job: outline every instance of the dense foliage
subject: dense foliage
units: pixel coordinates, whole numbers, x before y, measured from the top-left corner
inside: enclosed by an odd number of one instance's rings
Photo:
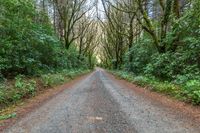
[[[111,9],[109,11],[105,8],[105,12],[107,12],[107,22],[105,28],[104,47],[105,51],[102,55],[102,65],[109,68],[131,72],[133,77],[131,79],[133,80],[139,76],[139,81],[151,79],[152,82],[146,82],[146,84],[154,84],[153,81],[160,82],[162,82],[156,90],[168,92],[170,94],[176,94],[188,100],[185,101],[191,101],[196,104],[200,104],[200,5],[200,1],[198,0],[189,1],[185,0],[180,1],[178,0],[166,0],[162,1],[156,0],[146,0],[126,1],[108,2],[103,0],[104,6]],[[173,91],[173,87],[167,87],[168,85],[164,82],[177,86],[175,85],[181,86],[175,91]],[[113,59],[117,61],[118,65],[112,64]],[[112,51],[113,47],[117,50]],[[123,78],[123,73],[120,74]]]
[[[32,97],[40,93],[41,93],[42,90],[45,90],[52,87],[63,84],[65,82],[67,82],[82,74],[88,73],[91,70],[82,69],[70,70],[66,69],[59,72],[51,74],[51,73],[46,74],[42,75],[36,79],[34,78],[28,78],[22,75],[19,75],[15,77],[14,82],[10,83],[12,82],[7,81],[3,83],[0,84],[0,110],[8,106],[8,105],[17,103],[22,100],[28,98]]]
[[[148,87],[148,89],[158,92],[165,93],[163,94],[169,95],[176,98],[181,100],[187,102],[193,103],[195,105],[199,105],[200,103],[200,89],[199,91],[200,86],[200,82],[196,80],[191,80],[189,81],[185,84],[176,84],[166,81],[161,81],[152,77],[142,76],[138,76],[133,73],[123,71],[119,71],[119,70],[117,71],[110,71],[113,73],[123,79],[128,80],[128,81],[143,87]]]
[[[131,71],[138,74],[145,74],[154,76],[157,78],[170,81],[179,80],[181,78],[186,80],[199,79],[200,69],[200,46],[199,48],[200,40],[199,36],[200,34],[200,28],[198,28],[200,23],[200,16],[198,15],[200,10],[198,6],[196,6],[190,10],[186,11],[186,12],[177,22],[177,23],[172,26],[174,30],[178,30],[180,34],[178,45],[176,51],[171,51],[169,47],[172,47],[173,35],[173,31],[167,33],[167,37],[165,41],[169,50],[163,53],[159,53],[153,46],[152,42],[148,36],[145,36],[135,43],[133,45],[129,54],[133,54],[133,58],[132,62],[126,65],[126,68]]]
[[[66,48],[63,35],[58,33],[58,29],[62,32],[63,29],[57,28],[55,21],[60,25],[58,21],[60,18],[56,14],[54,9],[54,17],[59,19],[57,20],[52,20],[52,13],[50,14],[45,3],[52,4],[52,1],[42,0],[0,0],[0,110],[10,105],[27,98],[34,96],[44,89],[62,84],[72,79],[78,75],[89,72],[87,68],[93,69],[96,60],[91,52],[94,48],[90,43],[85,44],[88,50],[92,46],[92,50],[88,51],[80,49],[79,51],[77,41],[71,41],[70,47]],[[0,119],[9,118],[13,116],[7,116],[5,117],[0,117]],[[56,8],[50,7],[51,10]],[[91,38],[89,42],[93,42]],[[76,23],[80,23],[77,20]]]
[[[167,38],[164,40],[167,45],[168,50],[163,53],[159,53],[153,46],[152,42],[148,36],[144,36],[139,42],[134,43],[129,54],[133,54],[133,59],[131,63],[126,63],[125,68],[137,75],[145,75],[148,77],[153,77],[160,80],[170,82],[176,85],[180,85],[182,86],[180,90],[176,91],[169,87],[166,91],[169,93],[172,93],[176,95],[181,95],[181,97],[191,101],[196,104],[200,104],[200,62],[200,27],[199,29],[200,21],[200,17],[199,13],[200,9],[196,4],[193,8],[185,12],[185,13],[180,19],[176,20],[177,22],[171,27],[175,30],[167,33]],[[172,47],[172,43],[174,35],[174,32],[178,29],[180,38],[179,39],[178,46],[175,51],[171,51],[170,47]],[[160,91],[166,89],[163,87],[167,84],[163,84]]]
[[[71,69],[72,68],[87,67],[87,60],[85,57],[81,57],[81,59],[78,59],[78,52],[75,47],[68,50],[65,50],[62,43],[56,36],[53,29],[49,19],[47,15],[41,11],[35,9],[35,3],[31,0],[1,0],[0,3],[0,57],[0,77],[12,77],[18,75],[18,74],[33,75],[65,68]]]

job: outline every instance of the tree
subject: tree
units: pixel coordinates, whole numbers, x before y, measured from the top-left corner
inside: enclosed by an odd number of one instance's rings
[[[73,1],[65,0],[54,0],[54,3],[58,12],[60,20],[61,20],[62,30],[63,32],[61,34],[64,40],[65,48],[68,49],[69,49],[70,45],[81,35],[75,33],[76,28],[77,24],[82,17],[91,9],[91,7],[87,7],[86,4],[87,0],[71,0]]]

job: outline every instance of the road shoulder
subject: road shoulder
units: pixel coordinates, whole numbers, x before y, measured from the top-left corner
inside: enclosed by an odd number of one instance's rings
[[[64,91],[65,90],[71,87],[75,84],[79,82],[91,74],[90,72],[89,74],[85,74],[81,76],[80,76],[73,80],[69,82],[59,86],[55,87],[42,91],[40,92],[42,93],[30,99],[28,99],[9,108],[13,108],[11,109],[14,110],[17,115],[15,118],[5,120],[1,120],[0,123],[0,132],[1,132],[7,128],[10,127],[16,123],[16,122],[25,117],[30,113],[37,109],[37,108],[41,106],[54,97],[58,95]]]
[[[130,89],[135,93],[139,95],[140,95],[145,98],[145,99],[150,101],[158,106],[168,108],[170,112],[176,112],[177,114],[181,114],[187,118],[195,123],[197,123],[197,126],[199,126],[200,120],[200,107],[198,106],[194,106],[190,104],[179,101],[163,94],[162,94],[155,92],[148,90],[150,89],[140,87],[129,82],[125,80],[123,80],[112,74],[108,72],[105,72],[107,76],[117,83],[119,85],[123,87],[123,88],[127,88]]]

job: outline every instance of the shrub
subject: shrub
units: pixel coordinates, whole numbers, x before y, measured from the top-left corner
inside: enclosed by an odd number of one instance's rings
[[[200,84],[199,80],[190,80],[186,82],[185,81],[189,78],[183,77],[182,78],[184,79],[180,79],[184,81],[180,81],[178,85],[167,81],[162,81],[158,80],[154,77],[138,76],[136,76],[127,72],[119,71],[110,71],[114,74],[122,78],[123,79],[133,82],[133,83],[143,87],[146,86],[148,86],[148,88],[154,91],[163,93],[177,98],[181,100],[182,100],[193,103],[193,104],[198,105],[200,104]]]
[[[15,83],[12,85],[10,82],[9,85],[3,84],[3,82],[0,86],[0,105],[3,106],[4,106],[10,103],[14,103],[22,99],[23,98],[31,97],[35,95],[36,91],[36,81],[23,78],[25,77],[21,75],[18,75],[15,79]]]
[[[35,10],[34,4],[32,0],[20,1],[22,0],[4,0],[0,2],[0,37],[0,79],[3,77],[14,77],[19,74],[28,75],[38,75],[46,73],[50,71],[55,71],[58,69],[75,68],[73,69],[82,67],[85,68],[88,66],[88,62],[85,57],[78,58],[78,52],[76,47],[72,47],[68,50],[64,49],[62,44],[56,36],[48,18],[44,13],[42,17],[40,12]],[[46,18],[45,22],[41,21],[37,22],[38,16],[40,20],[42,18]]]
[[[0,120],[3,120],[11,118],[14,118],[18,115],[15,113],[10,114],[1,116],[0,115]]]
[[[148,85],[150,83],[150,79],[144,76],[136,76],[135,78],[134,76],[133,82],[138,85],[143,86]]]
[[[44,85],[44,86],[48,87],[52,87],[52,86],[60,84],[64,82],[65,81],[65,77],[61,74],[45,74],[47,75],[42,75],[41,78]]]
[[[5,95],[6,97],[6,92],[3,90],[6,88],[1,88],[0,86],[0,103],[6,103],[5,102],[6,100]],[[1,105],[2,104],[0,104],[0,105]]]
[[[148,75],[152,75],[156,77],[157,78],[164,80],[172,81],[177,79],[177,81],[180,80],[181,76],[186,76],[191,79],[199,76],[199,70],[197,64],[193,64],[192,57],[189,56],[182,53],[176,53],[166,52],[168,53],[160,54],[154,54],[151,58],[150,62],[144,69],[144,73]]]
[[[190,80],[184,85],[183,90],[181,94],[184,96],[184,100],[188,100],[187,99],[191,100],[193,104],[200,104],[200,81],[194,80]]]
[[[152,43],[150,39],[146,38],[142,39],[136,43],[133,44],[133,46],[130,51],[127,52],[125,58],[125,62],[128,62],[125,65],[125,69],[132,72],[136,74],[141,74],[143,73],[143,69],[149,62],[151,58],[151,55],[156,52],[154,46],[153,48]],[[129,58],[131,56],[132,56],[132,60],[130,63]]]
[[[34,80],[28,79],[28,78],[22,75],[19,75],[15,77],[15,80],[13,84],[11,81],[0,83],[0,109],[1,109],[9,105],[17,102],[25,98],[33,97],[41,86],[37,86],[40,85],[35,83],[37,82]],[[89,72],[89,70],[80,69],[76,70],[69,70],[65,69],[67,70],[63,70],[58,73],[52,73],[42,75],[40,80],[36,83],[41,83],[40,81],[41,81],[45,87],[51,87],[62,84],[63,83],[71,79],[69,78],[68,74],[70,73],[70,74],[74,79],[74,77],[83,73]]]
[[[175,85],[168,82],[155,82],[151,84],[151,86],[154,91],[161,92],[165,94],[173,96],[177,96],[179,92],[179,90],[178,86]]]
[[[23,97],[30,96],[34,96],[36,91],[36,81],[32,80],[26,80],[22,78],[24,77],[20,75],[16,77],[15,80],[16,80],[15,82],[15,86],[14,90],[13,90],[15,94],[14,95],[13,99],[14,101],[17,100],[21,99]],[[16,90],[18,91],[15,91]]]

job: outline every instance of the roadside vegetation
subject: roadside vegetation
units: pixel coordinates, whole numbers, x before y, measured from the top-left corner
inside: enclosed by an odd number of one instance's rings
[[[31,78],[21,75],[16,76],[14,80],[12,81],[6,81],[0,85],[0,110],[10,105],[18,103],[25,99],[31,98],[32,97],[38,94],[42,91],[52,88],[56,86],[61,85],[65,83],[70,81],[76,77],[90,72],[90,70],[84,69],[77,69],[75,70],[64,70],[56,73],[52,73],[46,74],[36,77],[31,77]]]
[[[180,84],[167,81],[163,81],[158,79],[153,78],[155,77],[144,76],[134,75],[136,74],[124,71],[112,71],[114,70],[110,71],[110,72],[119,77],[132,83],[150,90],[158,92],[163,93],[170,96],[185,102],[194,104],[195,105],[199,105],[200,103],[200,97],[199,92],[200,82],[196,80],[187,81],[187,82]]]
[[[191,1],[187,0],[138,0],[134,1],[124,0],[118,0],[114,2],[103,0],[104,10],[107,18],[106,21],[102,22],[103,28],[104,38],[101,56],[101,66],[115,71],[114,73],[127,80],[143,86],[148,86],[153,90],[173,96],[184,101],[192,103],[196,105],[200,105],[200,28],[200,0],[194,0]]]
[[[109,0],[97,0],[92,1],[88,0],[0,0],[0,110],[18,102],[36,95],[42,90],[62,84],[72,79],[77,76],[88,72],[94,68],[98,60],[99,66],[110,69],[114,73],[123,78],[141,86],[146,86],[155,91],[161,92],[179,99],[196,105],[200,105],[200,5],[200,0],[117,0],[113,1]],[[15,117],[15,113],[0,117],[0,119]],[[102,4],[101,9],[98,9],[100,4]]]
[[[0,3],[0,110],[28,98],[35,96],[42,90],[65,83],[79,75],[86,73],[93,69],[96,62],[96,55],[94,54],[97,46],[94,27],[97,25],[85,15],[88,12],[90,7],[86,6],[86,0],[78,1],[75,3],[60,3],[60,1],[54,0],[1,0]],[[12,115],[0,117],[0,119],[14,117]]]

